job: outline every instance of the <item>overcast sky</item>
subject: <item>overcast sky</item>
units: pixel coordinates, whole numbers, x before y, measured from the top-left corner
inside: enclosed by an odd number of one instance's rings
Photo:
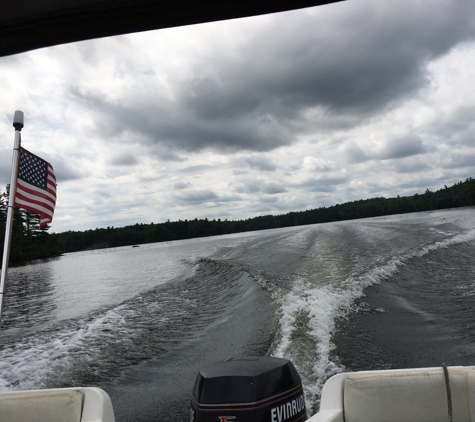
[[[16,108],[26,113],[21,145],[53,164],[58,182],[58,200],[51,231],[56,232],[194,218],[238,219],[310,209],[364,198],[404,196],[448,186],[475,175],[475,3],[471,0],[353,0],[314,8],[250,18],[133,34],[65,45],[0,58],[0,189],[9,183],[14,132],[11,121]]]

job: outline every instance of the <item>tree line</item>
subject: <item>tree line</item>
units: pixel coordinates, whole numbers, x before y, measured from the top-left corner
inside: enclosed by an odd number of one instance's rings
[[[469,206],[475,206],[475,179],[469,178],[450,187],[445,186],[434,193],[427,189],[424,194],[416,194],[412,196],[391,198],[385,198],[381,197],[350,202],[298,212],[292,212],[285,214],[260,216],[243,220],[202,219],[170,221],[158,224],[137,224],[120,228],[109,227],[83,231],[71,231],[48,235],[56,240],[52,243],[59,245],[61,252],[71,252],[97,248],[114,247],[185,239],[285,227],[338,221],[441,209]]]
[[[13,223],[9,263],[15,263],[48,258],[61,255],[57,237],[48,233],[49,225],[44,228],[40,228],[40,216],[31,212],[13,207]],[[3,258],[5,231],[7,215],[8,197],[9,194],[7,185],[6,191],[0,194],[0,253]],[[0,267],[2,262],[0,258]]]
[[[381,197],[349,202],[332,206],[278,215],[269,215],[240,220],[202,219],[170,221],[158,224],[137,224],[120,228],[109,227],[83,231],[69,231],[61,233],[48,233],[49,226],[43,229],[39,228],[40,220],[39,216],[28,211],[14,208],[14,216],[10,256],[10,263],[22,262],[59,256],[63,253],[91,249],[132,245],[185,239],[285,227],[355,219],[468,206],[475,206],[475,179],[469,178],[463,182],[459,182],[450,187],[445,186],[434,193],[427,189],[424,193],[406,197],[386,198]],[[0,251],[3,256],[3,241],[5,232],[8,198],[8,189],[0,195]]]

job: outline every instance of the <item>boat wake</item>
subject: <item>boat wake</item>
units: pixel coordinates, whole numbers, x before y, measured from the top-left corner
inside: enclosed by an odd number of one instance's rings
[[[178,279],[145,292],[117,306],[87,314],[86,316],[62,321],[10,343],[4,343],[0,351],[0,386],[1,390],[45,388],[85,385],[96,385],[121,375],[123,369],[145,361],[163,356],[186,343],[194,341],[205,335],[215,324],[224,323],[249,294],[250,286],[257,286],[255,282],[250,283],[249,276],[239,266],[210,259],[199,259],[193,275],[185,279]]]
[[[279,327],[272,351],[273,355],[292,360],[302,378],[308,407],[311,414],[318,412],[322,386],[327,379],[345,369],[335,354],[335,346],[332,339],[335,333],[337,321],[358,310],[355,300],[364,295],[364,289],[374,284],[379,284],[398,272],[401,266],[410,265],[412,259],[428,255],[433,252],[459,244],[473,241],[475,237],[475,230],[471,230],[466,233],[447,236],[445,239],[415,247],[404,253],[371,263],[365,268],[355,265],[355,270],[347,274],[342,273],[340,265],[333,265],[333,271],[329,270],[329,262],[338,262],[339,258],[336,250],[327,246],[323,249],[316,245],[308,256],[300,273],[295,279],[290,290],[272,287],[274,297],[279,305]],[[322,259],[327,263],[323,272],[321,264]],[[358,257],[352,257],[355,262]]]

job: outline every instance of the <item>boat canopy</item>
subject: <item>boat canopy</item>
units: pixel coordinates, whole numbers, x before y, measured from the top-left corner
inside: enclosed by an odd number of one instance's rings
[[[6,56],[44,47],[72,42],[136,32],[251,16],[322,5],[342,0],[177,0],[50,0],[46,1],[30,0],[2,0],[2,12],[0,16],[0,56]]]

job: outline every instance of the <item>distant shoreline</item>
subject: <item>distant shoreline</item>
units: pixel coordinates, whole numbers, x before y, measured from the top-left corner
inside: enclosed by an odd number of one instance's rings
[[[234,221],[217,219],[212,220],[204,219],[180,220],[172,222],[168,220],[164,223],[137,224],[120,228],[110,227],[84,231],[70,231],[52,235],[63,253],[111,247],[126,246],[212,236],[286,227],[306,225],[410,213],[475,206],[475,180],[470,177],[464,182],[457,183],[451,187],[445,187],[435,192],[427,191],[423,194],[417,194],[406,197],[387,198],[383,197],[354,201],[329,207],[322,207],[309,210],[278,215],[269,215]]]

